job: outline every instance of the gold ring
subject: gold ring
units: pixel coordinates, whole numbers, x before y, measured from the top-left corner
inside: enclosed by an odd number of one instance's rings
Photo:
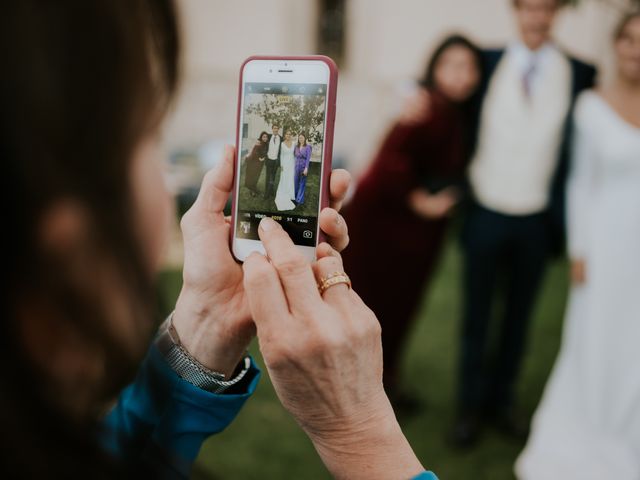
[[[322,277],[318,286],[319,292],[321,295],[329,288],[335,285],[342,284],[346,284],[348,288],[351,288],[351,280],[345,272],[335,272],[325,277]]]

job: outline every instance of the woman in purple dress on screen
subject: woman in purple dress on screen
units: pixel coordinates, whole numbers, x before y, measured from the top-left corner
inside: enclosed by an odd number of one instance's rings
[[[304,203],[304,198],[308,173],[312,151],[312,147],[307,142],[305,133],[300,133],[298,137],[298,142],[295,148],[295,200],[298,205]]]

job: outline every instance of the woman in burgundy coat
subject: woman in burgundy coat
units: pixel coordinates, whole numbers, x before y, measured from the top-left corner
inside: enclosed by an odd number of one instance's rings
[[[367,173],[361,179],[352,200],[345,210],[351,242],[344,254],[345,267],[353,282],[354,288],[381,322],[384,357],[384,382],[391,399],[398,405],[404,403],[398,391],[398,372],[401,354],[416,308],[440,255],[451,213],[461,197],[466,163],[469,151],[473,98],[481,79],[481,59],[479,50],[462,36],[451,36],[442,43],[432,57],[421,85],[421,92],[407,107],[402,118],[391,128]]]
[[[245,186],[249,189],[251,196],[255,197],[258,193],[257,187],[257,183],[264,165],[265,158],[266,160],[269,140],[267,132],[263,131],[260,135],[250,154],[246,158]]]

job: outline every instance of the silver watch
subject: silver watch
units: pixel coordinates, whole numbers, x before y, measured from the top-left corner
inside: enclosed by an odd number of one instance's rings
[[[210,370],[193,357],[183,346],[173,324],[173,311],[161,326],[155,341],[156,345],[170,366],[178,376],[197,387],[213,393],[221,393],[230,387],[238,383],[245,377],[251,366],[251,361],[248,355],[241,361],[240,370],[233,378],[227,380],[224,374]]]

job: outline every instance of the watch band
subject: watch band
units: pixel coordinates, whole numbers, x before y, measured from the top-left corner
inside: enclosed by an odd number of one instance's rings
[[[158,348],[170,366],[178,376],[197,387],[213,393],[221,393],[242,380],[250,369],[251,361],[248,355],[243,359],[236,370],[237,374],[227,381],[224,374],[210,370],[193,357],[183,346],[173,324],[173,311],[161,326],[155,341]]]

